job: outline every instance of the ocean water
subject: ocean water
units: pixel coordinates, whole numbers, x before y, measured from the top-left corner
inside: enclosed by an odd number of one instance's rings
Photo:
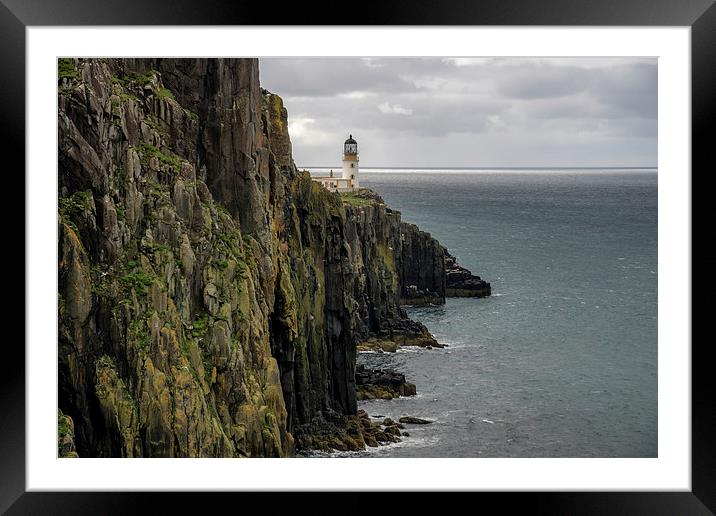
[[[358,362],[371,366],[399,369],[417,387],[418,396],[385,401],[375,400],[358,403],[371,415],[393,417],[412,415],[435,420],[431,425],[405,425],[411,436],[398,443],[356,453],[351,456],[400,457],[657,457],[657,174],[655,169],[591,170],[385,170],[361,171],[361,185],[377,190],[391,207],[447,246],[460,263],[492,284],[492,297],[481,299],[449,299],[444,306],[409,308],[409,315],[425,324],[446,349],[404,349],[394,354],[359,353]]]

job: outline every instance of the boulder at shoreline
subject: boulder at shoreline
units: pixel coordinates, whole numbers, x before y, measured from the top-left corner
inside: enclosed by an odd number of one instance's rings
[[[399,418],[399,422],[401,423],[408,424],[430,424],[434,422],[434,421],[429,420],[416,417],[412,416],[404,416]]]

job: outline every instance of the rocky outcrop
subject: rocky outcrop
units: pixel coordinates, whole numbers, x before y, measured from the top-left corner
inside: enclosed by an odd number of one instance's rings
[[[62,411],[58,411],[58,458],[77,458],[77,456],[74,440],[74,424],[71,418],[63,414]]]
[[[370,369],[361,364],[357,366],[355,374],[356,378],[357,394],[359,400],[375,399],[391,399],[402,396],[412,396],[416,394],[416,387],[414,384],[407,382],[405,376],[402,374],[390,369]]]
[[[356,191],[342,194],[342,201],[357,210],[373,206],[383,210],[389,215],[392,223],[382,232],[392,237],[380,250],[393,266],[397,274],[397,281],[400,287],[399,294],[399,303],[405,305],[445,304],[445,265],[444,258],[445,248],[427,232],[422,231],[415,225],[402,221],[400,212],[390,209],[378,193],[366,188],[362,188]]]
[[[435,305],[445,304],[445,297],[484,297],[492,295],[490,283],[486,282],[466,268],[458,264],[456,258],[449,253],[447,249],[428,233],[421,230],[415,225],[400,220],[400,213],[387,207],[379,194],[363,187],[359,191],[343,194],[342,201],[356,209],[377,206],[383,209],[399,222],[397,229],[401,238],[386,243],[385,250],[390,251],[390,260],[398,273],[397,281],[400,286],[400,304],[412,306]],[[435,345],[427,339],[422,345]],[[395,234],[396,228],[391,228],[389,234]],[[406,325],[404,317],[397,320]],[[413,334],[424,334],[419,331]]]
[[[409,320],[401,306],[408,281],[424,292],[445,293],[438,273],[443,252],[430,236],[402,223],[399,214],[374,197],[353,203],[315,183],[292,163],[286,111],[280,98],[259,87],[257,59],[62,59],[58,81],[59,177],[59,408],[74,422],[74,445],[79,456],[114,457],[202,457],[287,456],[295,453],[294,436],[301,436],[300,446],[310,446],[312,432],[325,423],[347,432],[356,413],[355,345],[372,337],[390,339],[400,345],[437,345],[423,324]],[[417,274],[406,262],[411,253],[431,271]]]
[[[457,264],[456,258],[449,253],[447,249],[443,248],[445,259],[445,276],[446,280],[445,285],[445,295],[448,297],[486,297],[491,295],[491,284],[474,275],[467,269]]]
[[[401,423],[408,424],[420,424],[420,425],[433,423],[434,421],[429,420],[412,416],[404,416],[399,418],[399,422]]]
[[[391,321],[389,328],[382,330],[379,334],[379,338],[384,339],[388,339],[396,343],[402,347],[408,346],[427,347],[436,347],[441,348],[445,346],[435,340],[423,323],[409,319],[406,315],[405,317]],[[406,314],[403,310],[402,314]]]
[[[446,288],[445,277],[445,262],[444,249],[436,239],[432,238],[430,234],[423,231],[413,224],[401,223],[401,304],[412,305],[444,304]]]
[[[315,418],[311,423],[302,426],[296,433],[296,439],[297,447],[303,450],[317,450],[325,452],[340,451],[356,451],[364,449],[401,441],[401,430],[405,427],[389,418],[373,419],[363,410],[358,410],[356,414],[347,416],[331,412],[327,413]]]
[[[385,339],[379,339],[371,336],[367,341],[362,341],[357,344],[357,351],[360,352],[368,351],[381,353],[384,352],[388,352],[392,353],[397,351],[398,347],[397,343],[391,340]]]

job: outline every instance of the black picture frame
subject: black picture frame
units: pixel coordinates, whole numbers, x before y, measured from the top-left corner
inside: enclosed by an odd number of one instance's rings
[[[699,279],[691,294],[713,291],[714,281],[705,265],[695,262],[695,248],[709,244],[710,213],[694,211],[696,197],[711,199],[714,189],[707,180],[714,167],[707,165],[713,145],[707,130],[716,118],[716,7],[713,0],[524,0],[444,0],[436,3],[423,0],[382,2],[355,9],[355,5],[324,2],[277,3],[271,6],[259,2],[204,0],[103,0],[0,0],[0,89],[2,145],[4,160],[6,202],[24,192],[25,154],[25,29],[29,26],[52,25],[344,25],[348,19],[357,25],[474,25],[691,26],[692,88],[692,237],[692,277]],[[716,387],[709,357],[712,340],[705,335],[692,343],[682,342],[673,345],[692,345],[692,492],[479,493],[480,503],[498,503],[502,510],[529,507],[531,512],[547,514],[709,514],[716,511],[716,460],[714,412]],[[0,510],[9,514],[120,514],[157,505],[163,513],[190,508],[184,494],[134,493],[25,493],[25,354],[17,338],[5,339],[0,380]],[[14,208],[6,220],[14,220],[13,257],[25,262],[25,225],[17,222],[19,207]],[[327,507],[350,507],[357,494],[322,495]],[[242,493],[220,495],[228,504],[253,504],[255,496]],[[695,314],[710,308],[692,296],[692,329]],[[7,276],[20,276],[7,266]],[[13,294],[13,302],[20,306],[17,294]],[[32,273],[25,264],[25,276]],[[16,165],[7,165],[9,157]],[[20,286],[13,292],[25,292]],[[303,495],[296,495],[298,505]]]

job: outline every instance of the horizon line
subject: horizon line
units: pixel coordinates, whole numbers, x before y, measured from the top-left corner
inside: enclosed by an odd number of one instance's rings
[[[427,167],[407,166],[368,166],[360,168],[361,170],[372,169],[397,169],[434,170],[440,169],[449,170],[556,170],[567,170],[574,169],[578,170],[611,169],[658,169],[658,166],[510,166],[431,166]],[[300,169],[307,169],[314,168],[327,169],[334,168],[340,170],[342,166],[338,165],[327,166],[321,165],[296,166]]]

